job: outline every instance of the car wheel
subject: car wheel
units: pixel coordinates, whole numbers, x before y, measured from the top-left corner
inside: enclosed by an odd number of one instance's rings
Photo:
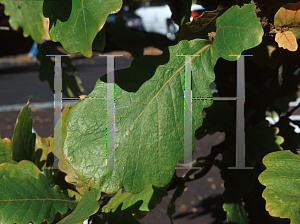
[[[175,40],[176,34],[176,30],[175,26],[173,22],[168,22],[168,28],[167,35],[166,35],[168,39],[173,40]]]

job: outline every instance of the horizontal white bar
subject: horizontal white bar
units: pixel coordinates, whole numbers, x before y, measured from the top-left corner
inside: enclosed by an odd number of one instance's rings
[[[2,26],[0,26],[0,30],[10,30],[10,27]]]

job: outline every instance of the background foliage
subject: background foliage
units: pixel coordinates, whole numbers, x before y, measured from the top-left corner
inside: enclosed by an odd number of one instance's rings
[[[223,207],[227,214],[228,223],[250,224],[300,223],[299,210],[299,135],[289,123],[300,123],[290,120],[289,102],[296,100],[299,82],[299,55],[298,44],[300,20],[300,2],[288,0],[244,1],[216,0],[199,2],[208,10],[190,23],[188,10],[193,1],[168,0],[172,13],[172,19],[180,26],[175,45],[166,47],[160,56],[146,56],[141,53],[141,44],[134,45],[129,41],[135,38],[142,41],[143,35],[122,25],[122,21],[110,26],[104,25],[108,15],[119,10],[123,1],[12,1],[2,0],[12,28],[22,27],[24,36],[30,35],[36,42],[42,43],[42,38],[58,42],[70,53],[80,52],[87,57],[91,57],[93,49],[103,50],[109,34],[120,47],[130,52],[135,58],[129,68],[115,72],[116,104],[116,137],[115,155],[116,167],[126,167],[120,170],[98,169],[106,164],[106,101],[93,102],[86,100],[81,101],[71,108],[65,107],[58,125],[62,125],[63,157],[59,164],[70,169],[44,169],[54,164],[54,137],[42,138],[31,133],[32,121],[30,114],[29,101],[19,114],[14,131],[13,139],[0,139],[1,164],[0,169],[0,181],[3,187],[0,197],[0,223],[81,223],[89,217],[89,223],[136,223],[160,202],[169,190],[176,189],[166,211],[171,221],[175,210],[175,201],[182,195],[185,183],[201,178],[214,166],[218,167],[225,186],[223,197],[225,201]],[[236,57],[230,55],[250,54],[254,57],[245,57],[245,103],[246,166],[255,167],[250,170],[232,170],[227,168],[236,166],[236,101],[213,101],[201,100],[193,101],[193,132],[198,140],[217,131],[225,133],[225,140],[212,148],[209,156],[195,159],[193,166],[202,168],[201,170],[189,169],[183,177],[176,176],[175,167],[178,160],[184,158],[183,129],[184,70],[185,64],[184,58],[176,55],[192,55],[192,81],[193,97],[212,97],[209,87],[210,82],[216,82],[219,97],[236,97]],[[47,80],[53,92],[53,65],[51,59],[44,55],[58,53],[55,48],[40,43],[38,59],[41,63],[40,70],[40,80]],[[78,77],[63,73],[63,95],[68,96],[78,96],[82,91]],[[96,82],[95,88],[87,97],[106,97],[107,77],[103,76]],[[279,115],[279,122],[272,125],[264,119],[271,114]],[[126,0],[125,3],[133,7],[144,2]],[[70,59],[62,57],[65,64],[76,71]],[[120,33],[128,35],[132,38],[120,38]],[[215,159],[221,153],[222,160]],[[118,193],[110,198],[110,193]],[[203,109],[206,115],[203,119]]]

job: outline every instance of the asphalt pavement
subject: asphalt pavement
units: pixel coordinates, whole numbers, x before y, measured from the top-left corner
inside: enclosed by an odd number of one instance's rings
[[[31,62],[24,59],[22,63],[21,59],[18,63],[14,63],[12,58],[11,60],[6,59],[2,64],[0,59],[0,94],[5,97],[0,99],[0,105],[9,105],[26,103],[29,98],[32,103],[39,102],[49,102],[54,100],[54,95],[50,89],[47,81],[41,82],[39,79],[39,64],[36,62]],[[95,55],[90,58],[78,57],[73,58],[73,63],[78,70],[76,74],[82,81],[82,85],[84,89],[84,95],[89,94],[93,89],[96,82],[102,75],[106,74],[106,58]],[[116,70],[129,67],[133,58],[125,57],[115,57],[115,68]],[[63,63],[62,69],[69,74],[72,74]]]

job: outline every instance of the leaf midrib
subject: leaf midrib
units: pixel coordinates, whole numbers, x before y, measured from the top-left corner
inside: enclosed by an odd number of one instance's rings
[[[195,55],[195,56],[191,56],[191,57],[190,61],[186,62],[179,68],[177,70],[164,84],[161,88],[149,102],[145,108],[143,110],[137,117],[129,127],[124,133],[124,135],[120,137],[119,141],[115,144],[118,145],[119,143],[126,134],[135,123],[142,115],[144,112],[148,107],[164,88],[173,78],[176,74],[184,68],[186,64],[191,62],[195,57],[196,56],[202,53],[205,49],[213,45],[211,44],[209,44],[207,45],[198,51]]]

